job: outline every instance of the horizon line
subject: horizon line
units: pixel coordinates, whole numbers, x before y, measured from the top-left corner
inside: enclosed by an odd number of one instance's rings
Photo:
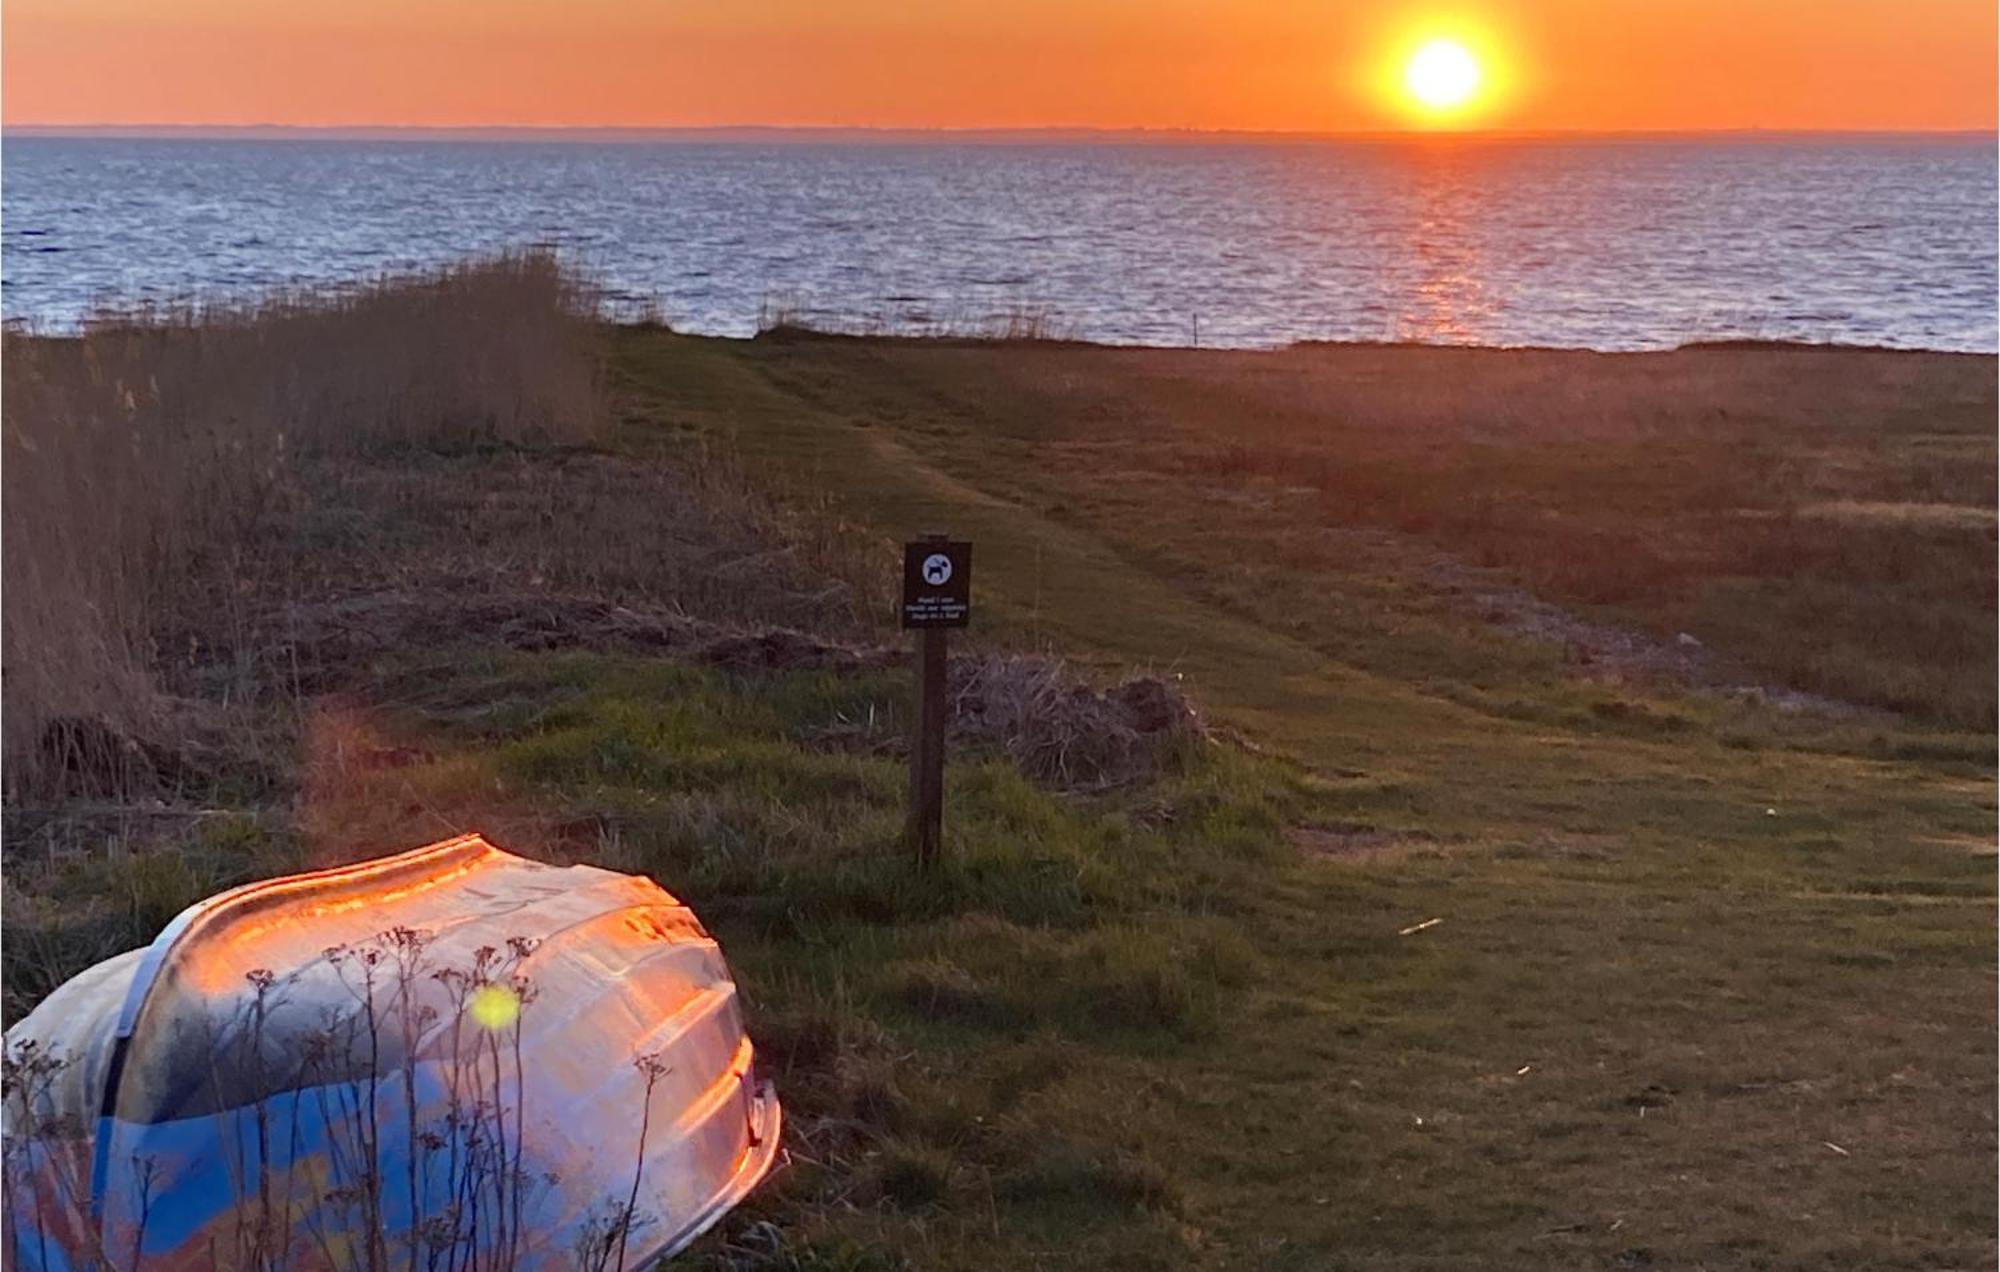
[[[1722,139],[1746,141],[1780,141],[1798,139],[2000,139],[2000,128],[1817,128],[1496,129],[1313,130],[1071,125],[935,127],[827,124],[628,125],[432,124],[195,124],[164,123],[0,124],[0,136],[132,139],[461,140],[516,140],[563,139],[576,141],[697,140],[759,139],[763,140],[964,141],[1130,140],[1166,144],[1212,141],[1263,142],[1336,141],[1354,142],[1592,140],[1649,140]]]

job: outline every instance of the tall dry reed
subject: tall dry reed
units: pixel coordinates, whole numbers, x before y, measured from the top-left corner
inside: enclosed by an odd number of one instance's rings
[[[550,254],[531,251],[330,293],[289,292],[250,306],[181,308],[102,316],[73,338],[5,337],[0,504],[0,669],[5,675],[0,731],[9,795],[46,785],[64,771],[116,767],[122,750],[156,723],[153,632],[170,597],[227,594],[234,561],[251,548],[288,473],[301,458],[344,451],[589,440],[604,420],[591,291]]]

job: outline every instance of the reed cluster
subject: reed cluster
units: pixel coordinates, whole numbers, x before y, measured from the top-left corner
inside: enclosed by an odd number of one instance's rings
[[[0,730],[9,795],[59,782],[64,771],[115,769],[129,743],[158,723],[156,636],[166,607],[225,596],[242,555],[254,550],[300,461],[316,456],[411,447],[455,449],[495,444],[586,441],[602,424],[592,291],[549,252],[505,255],[336,292],[285,292],[248,307],[190,306],[102,315],[73,337],[5,336],[3,491],[0,495],[0,585],[4,585],[4,730]]]

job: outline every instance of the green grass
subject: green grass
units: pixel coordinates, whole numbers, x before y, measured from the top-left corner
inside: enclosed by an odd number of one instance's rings
[[[1746,675],[1905,712],[1935,726],[1991,733],[1994,721],[1994,370],[1990,357],[1697,349],[1654,355],[1356,347],[1303,348],[1271,354],[1192,353],[1057,346],[793,339],[733,349],[627,338],[631,374],[648,375],[676,422],[735,438],[807,487],[862,493],[903,527],[954,503],[972,529],[1012,507],[1036,513],[1036,533],[1081,532],[1161,578],[1290,629],[1325,654],[1404,677],[1425,667],[1451,675],[1490,659],[1491,634],[1465,630],[1463,592],[1511,584],[1672,637],[1692,630]],[[1057,622],[1074,612],[1067,595],[1014,597]],[[1301,574],[1336,584],[1302,597]]]
[[[400,706],[384,726],[395,736],[421,737],[450,761],[374,774],[345,791],[326,819],[351,826],[367,818],[354,810],[412,801],[441,810],[475,789],[524,807],[564,809],[572,836],[553,849],[651,875],[693,903],[724,944],[752,1008],[752,1027],[801,1135],[800,1159],[752,1210],[780,1215],[790,1244],[858,1247],[929,1263],[946,1256],[921,1230],[951,1225],[975,1196],[987,1223],[1056,1232],[1077,1224],[1109,1255],[1170,1260],[1177,1249],[1175,1173],[1091,1115],[1089,1126],[1054,1126],[1028,1110],[1060,1090],[1095,1104],[1103,1064],[1164,1073],[1186,1049],[1210,1049],[1264,959],[1236,919],[1282,857],[1278,828],[1322,800],[1289,766],[1225,751],[1195,756],[1134,796],[1076,798],[1035,787],[998,758],[963,755],[953,767],[944,867],[919,875],[899,847],[907,774],[897,760],[819,752],[803,737],[857,706],[893,714],[908,692],[900,675],[838,679],[812,672],[749,680],[658,661],[595,654],[497,655],[466,649],[416,667],[385,690]],[[512,704],[502,726],[479,707],[495,700]],[[849,1223],[848,1200],[865,1203],[860,1229]]]
[[[614,337],[624,452],[672,463],[696,444],[730,456],[754,485],[860,527],[888,571],[896,538],[942,528],[975,541],[976,644],[1050,648],[1083,665],[1181,675],[1226,740],[1182,754],[1151,780],[1107,793],[1071,794],[1032,783],[997,753],[951,757],[943,868],[919,875],[900,849],[907,774],[896,758],[829,747],[828,725],[870,717],[890,736],[907,716],[907,671],[739,675],[628,651],[502,651],[472,631],[380,655],[348,697],[301,704],[302,779],[288,816],[200,819],[163,851],[118,858],[98,842],[9,862],[7,989],[17,1008],[99,944],[148,939],[166,913],[234,879],[481,828],[501,845],[645,872],[691,903],[723,943],[788,1114],[790,1162],[689,1259],[728,1268],[1958,1267],[1991,1264],[1995,1087],[1991,732],[1932,676],[1906,719],[1793,714],[1656,682],[1591,680],[1561,653],[1480,618],[1482,591],[1527,586],[1580,606],[1530,532],[1495,534],[1487,567],[1420,493],[1456,434],[1415,435],[1380,475],[1293,479],[1409,394],[1452,428],[1486,427],[1438,386],[1488,375],[1513,427],[1535,419],[1532,360],[1464,353],[1446,376],[1384,351],[1245,356],[863,341],[705,341],[648,331]],[[1775,651],[1828,605],[1766,578],[1746,600],[1714,601],[1730,577],[1681,574],[1699,585],[1601,601],[1593,618],[1643,624],[1720,604],[1702,639],[1776,678]],[[1663,491],[1634,470],[1604,503],[1641,522],[1685,495],[1705,508],[1764,498],[1684,445],[1616,435],[1614,448],[1564,457],[1544,499],[1570,499],[1638,453],[1675,478]],[[1890,434],[1866,482],[1962,501],[1991,479]],[[1797,376],[1740,352],[1726,402],[1776,412]],[[1656,402],[1672,358],[1571,398],[1614,415]],[[1874,692],[1912,661],[1903,645],[1826,642]],[[1983,585],[1938,574],[1910,585],[1960,631]],[[1926,401],[1964,391],[1956,364],[1920,376],[1893,360],[1868,373]],[[1334,490],[1378,489],[1366,515],[1322,515]],[[1341,433],[1320,403],[1351,381],[1355,425]],[[1313,363],[1306,389],[1283,387],[1291,358]],[[1524,490],[1555,461],[1545,454],[1508,481]],[[1480,452],[1496,483],[1516,460]],[[1900,400],[1870,380],[1862,406]]]
[[[1991,863],[1919,841],[1923,831],[1975,833],[1991,797],[1920,787],[1871,817],[1850,807],[1788,804],[1775,819],[1737,781],[1687,765],[1672,784],[1632,775],[1612,792],[1626,811],[1615,833],[1581,807],[1521,808],[1519,827],[1449,830],[1422,783],[1339,776],[1219,747],[1137,791],[1081,800],[1036,788],[996,761],[967,755],[952,767],[945,869],[927,879],[910,869],[897,844],[906,774],[894,760],[821,753],[800,739],[840,711],[897,709],[906,688],[894,674],[843,681],[805,672],[758,680],[603,654],[488,656],[466,649],[395,683],[392,734],[422,736],[450,761],[377,775],[344,795],[357,808],[416,796],[443,809],[466,788],[569,816],[575,854],[650,874],[693,902],[723,942],[752,1009],[751,1024],[797,1129],[794,1162],[705,1248],[704,1258],[745,1260],[760,1219],[778,1224],[787,1258],[906,1260],[917,1267],[1062,1266],[1081,1256],[1119,1266],[1597,1266],[1644,1249],[1658,1262],[1913,1265],[1974,1259],[1991,1212],[1977,1112],[1991,1099]],[[1434,837],[1382,859],[1321,860],[1288,847],[1285,826],[1362,822],[1431,828]],[[493,700],[516,704],[504,729],[467,713]]]
[[[810,490],[889,540],[937,527],[971,538],[984,637],[1183,674],[1216,720],[1272,752],[1213,760],[1234,772],[1200,798],[1138,795],[1095,811],[1135,837],[1091,848],[1090,924],[1130,950],[1050,971],[1007,928],[957,917],[930,946],[887,961],[883,1027],[910,1042],[920,1101],[976,1109],[979,1076],[998,1084],[1052,1033],[1064,1039],[1062,1079],[998,1118],[1027,1139],[1085,1140],[1085,1160],[1139,1162],[1161,1188],[1000,1186],[980,1197],[975,1170],[919,1218],[788,1209],[940,1267],[1107,1257],[1120,1264],[1329,1267],[1947,1264],[1981,1259],[1994,1214],[1984,1169],[1992,1150],[1992,746],[1971,687],[1915,689],[1935,720],[1797,715],[1659,684],[1584,681],[1555,653],[1470,618],[1463,576],[1426,567],[1454,545],[1429,527],[1310,526],[1269,483],[1238,488],[1160,461],[1184,436],[1139,412],[1163,411],[1273,364],[1227,358],[1206,381],[1189,363],[1092,350],[811,341],[736,343],[630,337],[620,364],[642,419],[732,444],[774,484]],[[1120,966],[1200,967],[1216,968],[1187,985],[1128,986],[1150,1042],[1076,1012],[1069,983]],[[1813,617],[1756,599],[1726,609],[1755,639],[1706,628],[1728,656],[1772,675],[1777,640]],[[1285,828],[1315,824],[1401,832],[1388,851],[1344,857],[1289,848]],[[1705,478],[1683,466],[1673,486],[1604,500],[1622,515],[1672,505]],[[1906,645],[1879,640],[1861,679],[1877,689],[1913,659]],[[1923,584],[1975,615],[1986,587],[1976,573]],[[1135,366],[1175,366],[1174,397],[1144,392]],[[1573,460],[1572,490],[1631,456]],[[1006,970],[1023,967],[1044,1015],[1030,1019]],[[1210,933],[1214,950],[1182,952],[1175,930]],[[1562,595],[1545,577],[1493,572]],[[1048,1180],[1071,1168],[1012,1166]],[[1156,858],[1155,837],[1190,845]],[[1184,807],[1206,821],[1188,841]],[[1189,876],[1162,894],[1160,871]]]

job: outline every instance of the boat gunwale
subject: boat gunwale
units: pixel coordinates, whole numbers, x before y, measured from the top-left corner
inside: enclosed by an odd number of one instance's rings
[[[637,1266],[656,1270],[700,1238],[774,1170],[782,1147],[783,1115],[773,1082],[765,1080],[744,1091],[751,1133],[748,1150],[731,1176],[700,1213],[665,1243],[658,1253]],[[756,1072],[753,1047],[752,1059],[739,1077],[747,1089]]]
[[[505,854],[475,831],[397,854],[245,883],[194,903],[172,918],[147,947],[128,986],[113,1035],[93,1145],[89,1200],[90,1221],[101,1224],[105,1192],[108,1186],[110,1141],[132,1037],[171,954],[199,934],[206,921],[261,909],[293,893],[333,885],[390,877],[417,867],[453,859]]]

